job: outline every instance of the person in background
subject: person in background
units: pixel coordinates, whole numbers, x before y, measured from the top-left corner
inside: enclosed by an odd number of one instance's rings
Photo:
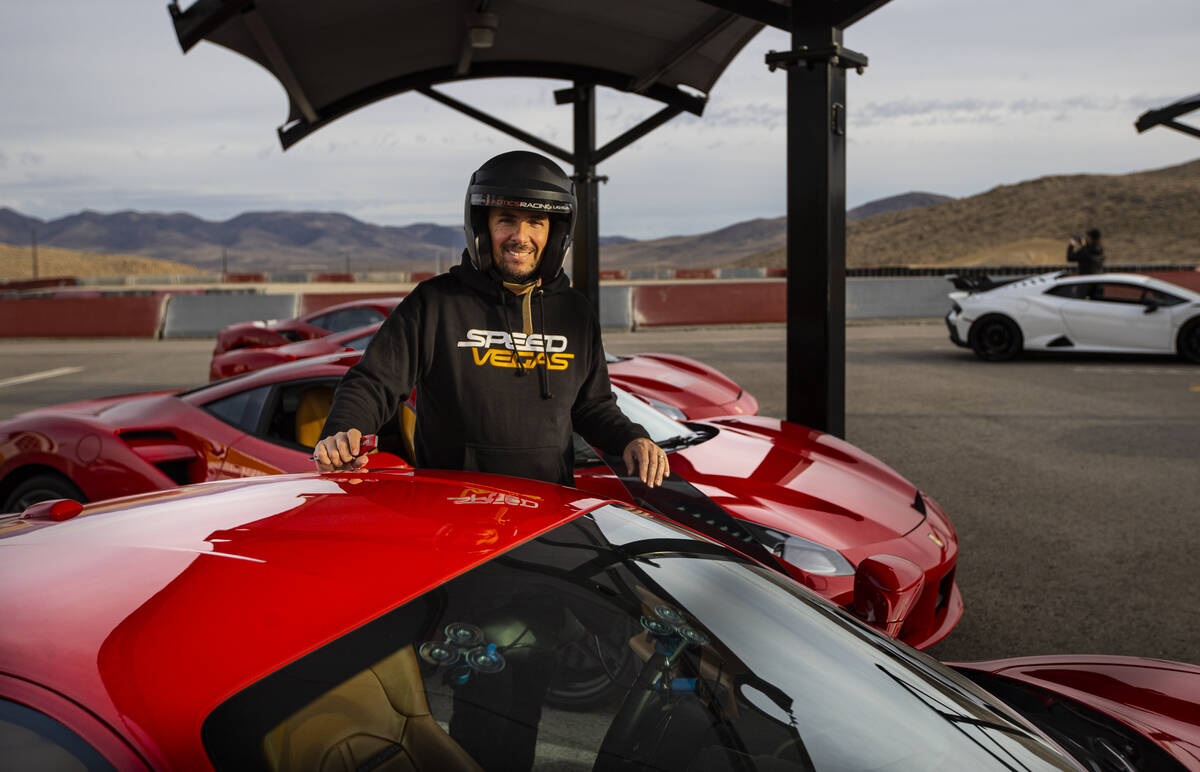
[[[1067,248],[1067,261],[1078,263],[1078,274],[1095,274],[1103,272],[1103,266],[1105,258],[1104,251],[1101,243],[1101,232],[1093,227],[1086,232],[1085,238],[1081,239],[1077,236],[1071,239]]]

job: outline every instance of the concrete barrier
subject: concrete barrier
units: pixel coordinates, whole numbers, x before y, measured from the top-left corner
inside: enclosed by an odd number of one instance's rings
[[[324,308],[338,304],[355,300],[385,297],[403,297],[408,294],[404,292],[359,292],[355,293],[307,293],[300,296],[298,315],[305,315]]]
[[[632,290],[630,286],[609,286],[601,285],[600,290],[599,315],[602,329],[621,329],[627,331],[633,329]]]
[[[155,337],[160,327],[166,296],[162,294],[136,296],[110,297],[72,297],[13,299],[0,300],[0,337]]]
[[[162,338],[211,337],[228,325],[246,321],[289,318],[297,315],[299,296],[292,294],[268,295],[244,293],[211,293],[200,295],[179,295],[171,297],[167,305],[162,328]]]
[[[679,325],[766,323],[786,321],[786,283],[781,281],[765,281],[723,284],[715,283],[691,284],[659,284],[632,287],[632,316],[636,327]]]
[[[767,278],[766,268],[758,267],[760,268],[726,268],[717,270],[716,274],[717,278],[726,279],[742,279]]]
[[[946,295],[954,289],[951,283],[944,278],[924,277],[903,278],[858,278],[846,280],[846,317],[850,319],[928,317],[943,316],[950,308],[950,301]]]

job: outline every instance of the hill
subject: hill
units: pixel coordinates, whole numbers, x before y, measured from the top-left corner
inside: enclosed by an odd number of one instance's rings
[[[734,265],[759,265],[753,262],[759,255],[777,250],[782,254],[786,239],[786,217],[757,219],[739,223],[707,233],[609,245],[602,248],[601,255],[605,268],[676,267],[712,268]],[[847,212],[847,220],[851,221],[878,214],[927,207],[954,199],[950,197],[929,193],[911,192],[870,202]]]
[[[221,269],[223,257],[227,259],[229,271],[345,270],[348,263],[352,271],[379,270],[426,270],[439,262],[444,267],[458,256],[465,245],[462,229],[428,223],[400,227],[372,225],[343,214],[311,212],[259,212],[243,214],[223,222],[206,221],[185,213],[147,213],[128,211],[106,214],[88,211],[50,221],[27,217],[9,209],[0,209],[0,242],[19,245],[29,244],[31,228],[37,227],[39,245],[106,253],[120,253],[177,261],[211,271]]]
[[[37,251],[38,261],[38,275],[43,278],[72,276],[79,277],[146,275],[169,276],[201,273],[196,267],[173,262],[129,255],[105,254],[39,246]],[[0,243],[0,281],[30,279],[33,274],[31,248]]]
[[[914,265],[1063,264],[1067,239],[1093,226],[1102,230],[1108,263],[1200,262],[1200,159],[1174,167],[1122,175],[1056,175],[994,188],[981,194],[924,207],[874,215],[847,224],[847,265],[852,267]],[[742,266],[783,266],[786,260],[782,244],[738,261]]]
[[[378,271],[443,269],[457,260],[466,242],[461,228],[424,223],[400,227],[371,225],[343,214],[312,212],[257,212],[243,214],[223,222],[207,221],[185,213],[147,213],[128,211],[106,214],[89,210],[47,222],[0,207],[0,241],[23,247],[29,243],[31,230],[36,229],[40,245],[101,253],[129,254],[186,263],[208,271],[221,271],[223,257],[230,271]],[[600,238],[604,264],[694,266],[703,257],[706,265],[725,265],[783,243],[783,219],[742,222],[710,234],[674,237],[643,242],[617,235]],[[911,193],[875,202],[855,210],[890,211],[946,198],[931,194]]]

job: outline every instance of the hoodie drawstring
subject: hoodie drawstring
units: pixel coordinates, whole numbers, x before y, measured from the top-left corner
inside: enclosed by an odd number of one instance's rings
[[[540,371],[541,377],[541,394],[543,399],[551,399],[553,396],[549,386],[549,381],[548,354],[546,344],[545,307],[544,290],[539,286],[536,291],[539,302],[539,308],[542,348],[542,366]]]
[[[538,369],[541,398],[550,400],[553,396],[549,389],[548,366],[548,355],[545,338],[545,308],[544,291],[540,286],[540,281],[526,285],[504,282],[499,295],[501,308],[500,313],[510,340],[514,342],[514,355],[515,353],[515,341],[511,324],[507,312],[507,292],[522,298],[522,312],[523,332],[527,337],[533,332],[532,315],[532,296],[536,293],[539,300],[541,355],[541,365]],[[513,356],[518,377],[525,375],[527,368],[519,356]]]

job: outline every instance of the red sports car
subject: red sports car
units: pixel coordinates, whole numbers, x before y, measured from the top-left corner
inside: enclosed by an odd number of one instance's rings
[[[585,492],[525,480],[463,473],[377,471],[320,476],[307,474],[193,486],[87,506],[49,501],[0,525],[0,746],[11,769],[426,770],[1111,770],[1200,769],[1200,667],[1136,658],[1054,657],[946,666],[886,637],[764,563],[641,510]]]
[[[838,604],[849,605],[867,589],[856,585],[855,569],[875,555],[900,562],[899,575],[920,588],[892,622],[891,632],[914,646],[926,647],[945,637],[962,616],[962,599],[956,584],[957,536],[938,504],[878,460],[835,437],[780,420],[758,417],[729,417],[684,425],[618,388],[614,389],[621,409],[670,453],[672,476],[663,488],[652,490],[625,476],[621,462],[607,463],[580,439],[576,446],[576,482],[582,490],[652,508],[674,519],[694,520],[720,534],[760,544],[783,558],[792,574]],[[0,500],[10,512],[39,501],[63,497],[91,501],[205,481],[312,470],[311,449],[317,440],[338,379],[360,354],[352,353],[287,364],[183,392],[163,392],[84,401],[32,411],[0,424]],[[407,409],[381,433],[381,448],[403,455]]]
[[[651,353],[620,357],[607,355],[610,379],[616,384],[638,395],[657,408],[680,420],[694,420],[726,415],[756,415],[758,410],[758,400],[718,370],[688,357]],[[216,380],[288,362],[330,354],[363,350],[383,322],[377,321],[372,324],[282,345],[262,344],[221,351],[220,339],[210,365],[210,380]]]
[[[381,322],[387,317],[404,296],[357,299],[326,307],[292,319],[242,322],[225,328],[218,333],[214,356],[237,349],[253,347],[271,347],[299,341],[314,339]]]

